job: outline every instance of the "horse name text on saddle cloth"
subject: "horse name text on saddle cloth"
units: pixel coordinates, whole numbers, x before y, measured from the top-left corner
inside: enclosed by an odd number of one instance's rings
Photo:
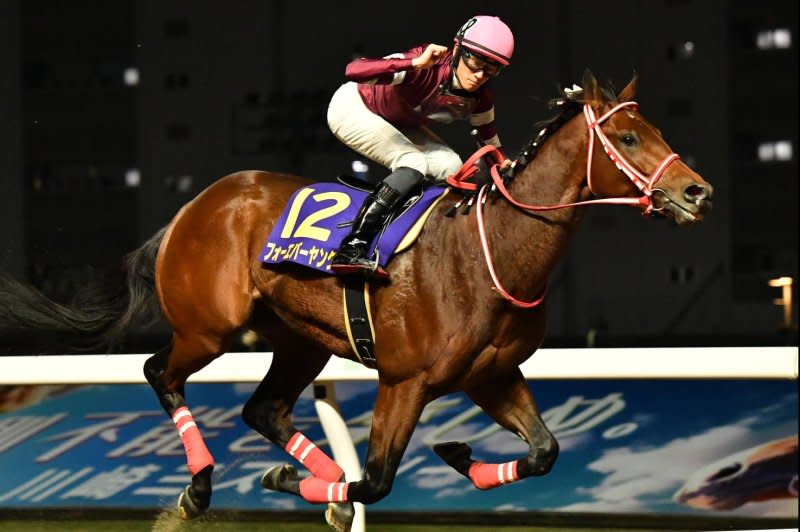
[[[275,264],[283,262],[291,262],[331,274],[330,262],[341,242],[350,231],[350,226],[368,193],[336,183],[322,182],[301,188],[292,195],[267,240],[261,254],[261,262],[265,264]],[[446,187],[434,186],[429,188],[399,215],[395,217],[371,245],[370,253],[373,257],[376,249],[380,266],[385,267],[406,236],[434,203],[446,192]]]

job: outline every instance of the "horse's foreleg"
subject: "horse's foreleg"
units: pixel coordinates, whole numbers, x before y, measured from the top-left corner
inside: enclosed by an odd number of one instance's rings
[[[559,445],[544,423],[525,380],[520,371],[516,370],[514,374],[503,380],[484,383],[466,391],[473,401],[502,426],[515,433],[528,443],[530,449],[528,455],[520,459],[500,464],[489,464],[472,459],[470,447],[464,443],[452,442],[434,445],[434,450],[445,462],[472,481],[474,485],[480,489],[489,489],[530,476],[538,476],[546,474],[550,471],[558,456]]]
[[[175,424],[184,446],[187,459],[187,466],[192,476],[191,484],[187,486],[178,501],[178,508],[182,518],[191,519],[200,515],[209,507],[212,490],[211,483],[211,476],[214,466],[214,460],[205,443],[185,401],[184,386],[189,375],[198,370],[217,356],[217,354],[192,360],[191,364],[184,364],[180,361],[187,348],[182,341],[173,339],[172,344],[149,358],[144,364],[144,374],[157,396],[162,406]]]

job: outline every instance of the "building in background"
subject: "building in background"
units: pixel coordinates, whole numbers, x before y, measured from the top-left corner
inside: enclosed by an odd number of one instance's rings
[[[83,283],[114,272],[121,256],[166,224],[182,205],[220,176],[242,169],[278,170],[326,181],[351,170],[356,155],[335,140],[324,123],[328,97],[342,81],[344,67],[353,55],[381,56],[430,40],[448,45],[456,28],[469,16],[483,11],[483,2],[469,1],[453,6],[425,4],[424,19],[411,7],[387,17],[381,6],[364,0],[342,4],[252,0],[233,3],[130,1],[115,4],[9,0],[0,4],[2,82],[0,213],[3,234],[0,264],[64,301]],[[497,84],[497,124],[511,154],[531,138],[535,122],[549,116],[544,106],[557,87],[579,81],[585,67],[622,88],[637,70],[641,111],[661,127],[675,150],[715,186],[714,211],[704,224],[688,230],[641,218],[636,211],[620,207],[592,208],[563,263],[552,277],[549,296],[550,345],[796,343],[796,313],[791,318],[795,331],[780,332],[785,309],[775,303],[782,291],[767,284],[776,277],[797,278],[797,4],[781,0],[760,2],[680,0],[623,2],[614,9],[578,0],[544,0],[540,2],[504,2],[495,9],[518,36],[514,62]],[[465,126],[440,131],[466,157],[473,147]],[[364,160],[375,178],[385,171]]]

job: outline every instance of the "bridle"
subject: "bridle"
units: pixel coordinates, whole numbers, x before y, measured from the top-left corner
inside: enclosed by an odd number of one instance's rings
[[[642,193],[639,198],[623,197],[600,198],[576,202],[544,206],[520,203],[511,196],[506,187],[506,183],[498,169],[504,157],[495,146],[484,145],[471,156],[457,173],[447,177],[446,182],[452,187],[477,193],[477,205],[476,212],[481,243],[487,266],[494,285],[494,289],[514,305],[523,308],[534,308],[543,302],[546,292],[546,286],[535,300],[526,302],[515,298],[503,288],[496,274],[490,252],[483,214],[483,208],[489,189],[489,185],[482,185],[479,190],[477,184],[464,182],[478,172],[477,161],[484,156],[490,157],[496,161],[490,168],[490,175],[493,183],[491,189],[497,189],[508,202],[520,209],[531,212],[555,210],[570,207],[598,204],[617,204],[638,206],[643,209],[643,214],[647,215],[657,211],[653,206],[651,198],[654,191],[661,189],[653,188],[672,163],[679,159],[679,155],[673,152],[666,156],[649,176],[642,173],[625,158],[611,142],[602,130],[601,125],[615,113],[624,108],[638,109],[638,103],[631,101],[618,104],[597,119],[594,109],[587,102],[583,108],[589,139],[587,153],[587,184],[591,193],[596,196],[592,186],[592,162],[596,137],[599,141],[606,155],[623,174],[627,176]],[[512,164],[512,169],[517,165],[515,160]]]
[[[666,156],[650,176],[646,176],[630,163],[611,142],[599,126],[617,111],[627,107],[638,110],[638,103],[631,101],[618,104],[599,118],[596,118],[594,109],[588,104],[584,104],[583,111],[586,120],[589,137],[587,164],[587,178],[589,190],[595,195],[592,186],[592,164],[595,136],[599,139],[607,156],[622,173],[626,175],[643,194],[641,198],[636,199],[637,203],[645,205],[645,214],[650,214],[654,209],[651,199],[655,183],[663,176],[670,164],[679,159],[679,155],[673,152]],[[627,198],[609,198],[615,200],[621,200]]]

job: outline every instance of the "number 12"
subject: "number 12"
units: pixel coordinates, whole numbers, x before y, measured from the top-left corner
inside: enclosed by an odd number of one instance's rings
[[[281,238],[307,238],[325,242],[329,239],[331,231],[323,227],[315,226],[314,224],[331,217],[345,210],[351,204],[351,198],[345,193],[332,191],[316,193],[313,188],[304,188],[297,193],[288,213],[286,222],[280,234]],[[301,220],[300,225],[295,229],[301,209],[309,196],[318,203],[326,201],[334,201],[333,205],[316,210]]]

